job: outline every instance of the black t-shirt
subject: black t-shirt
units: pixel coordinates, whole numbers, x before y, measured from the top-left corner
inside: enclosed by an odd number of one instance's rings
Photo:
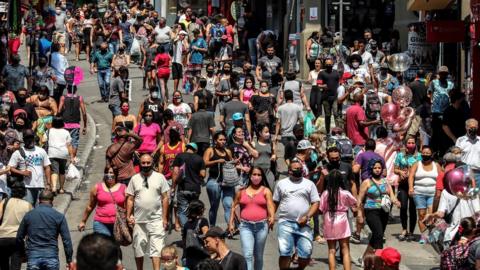
[[[152,110],[154,114],[153,115],[153,122],[156,123],[162,127],[163,125],[163,117],[164,109],[162,101],[159,99],[153,101],[153,102],[148,98],[143,102],[144,107],[144,111],[148,109]]]
[[[318,75],[319,79],[323,81],[323,84],[326,84],[328,89],[326,89],[328,90],[323,92],[323,96],[336,97],[337,95],[337,89],[339,85],[339,81],[340,77],[339,73],[335,70],[332,70],[332,72],[323,71]]]
[[[354,176],[352,170],[352,168],[350,164],[342,161],[341,160],[338,167],[331,166],[333,165],[329,163],[327,163],[326,167],[329,172],[335,169],[339,170],[342,176],[342,178],[344,185],[342,188],[346,190],[351,191],[351,181],[354,180]]]
[[[204,89],[200,89],[194,93],[194,96],[198,97],[199,101],[201,99],[206,98],[206,111],[210,111],[215,112],[214,102],[214,97],[212,93]]]
[[[179,190],[190,191],[200,193],[203,180],[200,175],[200,171],[205,169],[205,164],[203,160],[199,155],[192,153],[185,152],[176,156],[173,162],[173,166],[182,168],[181,171],[181,175],[183,172],[183,177],[181,176],[178,184]]]
[[[443,125],[447,125],[450,129],[454,136],[458,138],[466,134],[465,125],[466,118],[465,116],[462,109],[458,110],[453,107],[454,106],[450,106],[444,111],[443,118]]]
[[[245,258],[241,255],[232,251],[231,251],[220,261],[220,265],[221,265],[223,270],[246,270],[247,268]]]
[[[422,82],[418,80],[414,80],[409,86],[412,91],[412,100],[410,105],[412,108],[416,108],[420,106],[421,105],[423,100],[426,97],[427,93],[427,86]]]
[[[198,230],[195,232],[199,235],[202,235],[201,231],[201,227],[202,228],[206,226],[209,227],[209,223],[207,219],[205,218],[201,218],[199,219],[195,219],[191,220],[189,219],[184,225],[182,229],[182,240],[185,241],[187,230],[195,230],[198,223]]]
[[[260,33],[260,29],[258,26],[257,20],[256,20],[255,16],[252,15],[252,16],[246,19],[245,24],[245,28],[247,31],[247,39],[253,38],[257,38],[258,34]]]

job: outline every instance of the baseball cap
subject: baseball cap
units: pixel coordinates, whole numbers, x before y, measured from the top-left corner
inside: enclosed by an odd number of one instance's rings
[[[297,150],[316,149],[315,148],[310,142],[311,141],[306,140],[303,140],[299,141],[299,142],[297,146]]]
[[[232,120],[235,121],[243,120],[244,118],[242,113],[236,112],[238,113],[234,113],[232,116]]]
[[[201,237],[201,238],[205,238],[209,237],[218,238],[224,239],[226,235],[225,231],[221,229],[221,228],[217,226],[212,226],[214,227],[210,227],[206,234],[202,236]]]
[[[440,66],[438,70],[438,73],[449,73],[449,70],[447,66]]]
[[[387,247],[383,249],[379,249],[375,251],[375,255],[380,257],[386,266],[395,266],[399,264],[401,260],[401,255],[398,251],[397,249],[391,247]]]
[[[224,40],[228,39],[227,35],[222,35],[221,39]]]
[[[182,30],[179,32],[179,35],[188,35],[186,31]]]
[[[193,143],[188,143],[186,146],[186,148],[190,148],[195,151],[199,150],[198,149],[198,147],[196,143],[192,142]]]

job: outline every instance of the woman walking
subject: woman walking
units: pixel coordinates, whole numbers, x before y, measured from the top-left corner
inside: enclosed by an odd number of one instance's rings
[[[351,270],[351,264],[349,242],[351,232],[347,214],[349,208],[355,208],[357,204],[357,200],[344,186],[343,176],[339,170],[332,170],[326,177],[326,186],[320,200],[319,210],[323,213],[324,219],[323,227],[324,237],[327,241],[329,250],[328,255],[329,269],[332,270],[336,269],[336,262],[335,258],[337,242],[339,242],[342,253],[343,266],[345,270]]]
[[[383,240],[384,234],[388,220],[388,213],[382,209],[382,199],[386,194],[397,207],[400,207],[400,202],[396,198],[392,189],[385,178],[382,177],[384,167],[381,161],[376,159],[371,159],[368,165],[368,169],[370,170],[372,178],[364,180],[360,187],[359,195],[357,204],[359,208],[364,207],[366,222],[373,233],[364,254],[366,254],[375,250],[383,248]],[[359,258],[359,263],[363,263],[363,259]],[[365,200],[365,204],[361,203]]]
[[[253,160],[253,166],[258,167],[262,169],[266,177],[267,181],[267,186],[272,191],[274,190],[275,180],[275,176],[272,167],[276,161],[276,149],[275,144],[272,144],[271,139],[271,135],[269,127],[264,124],[258,127],[257,140],[256,144],[254,146],[257,152],[258,152],[258,156]]]
[[[263,253],[269,228],[272,229],[275,219],[275,210],[272,193],[267,187],[266,177],[262,169],[258,167],[254,167],[250,173],[249,182],[246,188],[239,191],[235,194],[235,198],[232,205],[228,229],[233,234],[235,230],[235,211],[237,206],[240,206],[240,216],[241,222],[239,227],[240,233],[240,238],[242,246],[242,252],[246,260],[248,270],[263,270]]]
[[[314,31],[308,39],[305,46],[306,48],[305,53],[306,51],[306,59],[310,70],[313,70],[315,66],[314,66],[316,61],[320,55],[322,47],[321,46],[319,42],[320,36],[318,31]]]
[[[432,214],[433,204],[436,188],[436,180],[439,173],[442,173],[442,169],[440,165],[433,161],[432,156],[432,149],[428,146],[422,146],[421,159],[410,168],[408,179],[409,190],[408,191],[409,195],[413,197],[417,211],[418,217],[418,224],[420,232],[424,232],[426,230],[426,226],[423,221],[427,214]],[[419,242],[420,244],[424,244],[426,240],[421,238]]]
[[[160,87],[163,102],[164,101],[168,101],[168,92],[167,83],[170,76],[170,70],[171,58],[169,54],[165,51],[165,47],[161,46],[160,46],[158,47],[157,48],[157,54],[154,59],[154,63],[156,64],[157,76],[158,83]]]
[[[125,208],[126,198],[125,192],[126,186],[121,183],[117,183],[117,172],[111,167],[106,166],[104,173],[103,182],[99,182],[90,190],[90,199],[84,212],[82,220],[78,226],[79,231],[85,231],[85,225],[92,211],[96,208],[93,224],[93,231],[97,233],[113,236],[113,227],[115,222],[117,207]]]

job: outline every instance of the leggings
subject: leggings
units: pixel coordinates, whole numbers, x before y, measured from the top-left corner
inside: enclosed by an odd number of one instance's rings
[[[311,109],[316,118],[321,115],[322,115],[322,92],[318,86],[312,86],[309,103]]]
[[[407,223],[409,224],[409,228],[408,232],[412,235],[416,227],[417,215],[414,199],[408,195],[408,188],[406,187],[399,186],[397,197],[401,204],[400,213],[401,224],[403,230],[407,230]]]
[[[383,240],[384,234],[388,220],[389,215],[384,210],[380,208],[381,209],[365,209],[366,222],[370,229],[372,233],[372,235],[369,241],[369,245],[374,249],[383,249]]]

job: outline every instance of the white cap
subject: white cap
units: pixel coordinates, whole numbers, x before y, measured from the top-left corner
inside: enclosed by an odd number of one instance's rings
[[[188,35],[188,33],[186,31],[182,30],[179,32],[179,35]]]

